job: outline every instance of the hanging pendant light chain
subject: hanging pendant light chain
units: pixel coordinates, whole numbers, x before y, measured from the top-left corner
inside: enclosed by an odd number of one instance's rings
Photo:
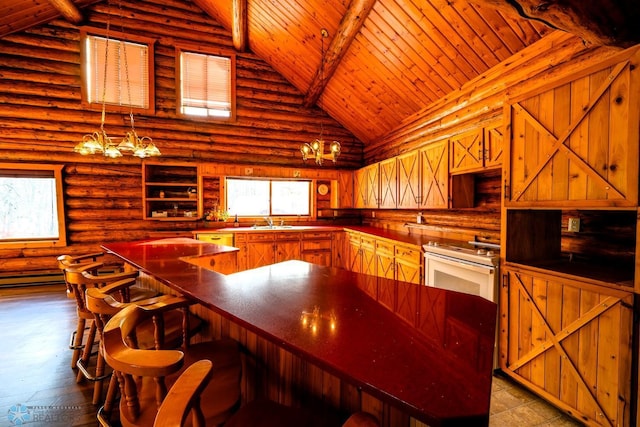
[[[110,24],[111,12],[110,4],[107,0],[107,13],[106,34],[105,49],[104,72],[103,77],[102,100],[101,125],[101,129],[104,133],[104,125],[106,117],[106,91],[107,81],[108,63],[109,41]]]

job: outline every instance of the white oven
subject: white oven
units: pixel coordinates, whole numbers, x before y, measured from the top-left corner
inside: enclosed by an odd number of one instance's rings
[[[480,296],[497,303],[498,299],[498,274],[499,258],[497,252],[497,245],[479,244],[473,242],[458,245],[452,244],[440,244],[436,242],[430,242],[423,246],[425,253],[425,285],[431,286]]]

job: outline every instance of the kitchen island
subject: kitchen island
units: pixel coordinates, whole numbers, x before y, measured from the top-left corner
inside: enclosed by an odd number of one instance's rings
[[[360,274],[299,261],[289,261],[228,275],[221,274],[199,265],[192,259],[230,252],[233,248],[182,238],[139,242],[106,244],[102,247],[141,271],[148,281],[190,298],[201,307],[199,314],[208,312],[207,320],[216,322],[214,335],[226,335],[238,340],[247,352],[244,392],[246,401],[261,396],[296,406],[318,398],[346,412],[365,410],[377,416],[383,426],[432,425],[488,425],[496,312],[496,305],[479,297]]]

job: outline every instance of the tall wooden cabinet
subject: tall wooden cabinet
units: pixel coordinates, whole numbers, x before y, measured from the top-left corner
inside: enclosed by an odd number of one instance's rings
[[[510,124],[511,141],[504,181],[506,206],[636,207],[638,202],[639,122],[640,111],[638,96],[640,92],[638,53],[633,57],[563,84],[510,102],[505,111],[506,122]]]
[[[504,109],[508,142],[503,171],[504,197],[502,236],[504,259],[500,297],[500,365],[504,372],[588,425],[619,426],[635,425],[631,410],[637,403],[637,372],[632,376],[638,357],[637,338],[633,335],[638,331],[635,296],[640,288],[636,282],[637,271],[638,176],[640,117],[640,53],[627,60],[585,70],[580,74],[511,100]],[[580,232],[567,231],[568,216],[585,216]]]

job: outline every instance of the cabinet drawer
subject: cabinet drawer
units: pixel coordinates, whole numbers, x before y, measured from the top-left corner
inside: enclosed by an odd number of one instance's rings
[[[393,243],[390,242],[377,240],[376,243],[376,253],[385,253],[391,255],[393,255],[394,251],[394,247]]]
[[[274,234],[272,233],[248,233],[247,237],[247,241],[250,242],[271,241],[275,240],[274,239]]]
[[[362,236],[361,243],[362,246],[365,246],[372,249],[375,247],[375,238],[366,236]]]
[[[331,240],[318,240],[310,241],[302,240],[302,250],[305,251],[328,250],[331,250]]]
[[[422,255],[421,250],[417,248],[408,247],[404,246],[397,246],[396,244],[395,250],[395,254],[396,258],[400,258],[405,261],[414,262],[417,264],[421,264]]]
[[[245,233],[236,233],[233,235],[235,235],[234,239],[236,243],[241,242],[246,242],[247,240],[247,234]]]
[[[306,239],[313,240],[318,240],[331,239],[331,234],[326,232],[306,232],[302,233],[302,238],[306,240]]]
[[[294,241],[299,240],[300,236],[300,233],[292,232],[284,232],[280,233],[274,233],[275,235],[275,240],[280,241]]]

